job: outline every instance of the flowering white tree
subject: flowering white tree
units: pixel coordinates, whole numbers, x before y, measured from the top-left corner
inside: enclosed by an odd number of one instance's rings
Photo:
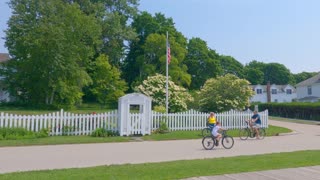
[[[227,111],[231,109],[243,109],[249,105],[249,99],[254,93],[249,86],[249,81],[236,77],[235,75],[227,74],[227,75],[219,77],[215,79],[214,78],[208,79],[205,83],[203,87],[200,91],[200,95],[199,106],[202,111],[216,111],[218,112]]]
[[[156,74],[155,76],[150,76],[145,80],[139,86],[135,87],[135,91],[142,93],[152,98],[154,105],[162,106],[166,107],[166,77],[160,74]],[[175,112],[187,110],[187,102],[193,101],[193,97],[189,94],[185,88],[178,86],[173,82],[170,79],[168,82],[168,88],[169,94],[168,99],[169,105],[169,111],[171,112]]]

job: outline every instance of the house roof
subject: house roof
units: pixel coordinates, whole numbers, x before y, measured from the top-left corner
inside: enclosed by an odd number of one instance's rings
[[[296,87],[301,86],[309,86],[316,83],[320,83],[320,73],[318,73],[318,74],[308,79],[297,84]]]
[[[273,87],[274,87],[279,90],[283,92],[285,92],[285,88],[289,86],[293,91],[294,93],[296,89],[291,85],[290,84],[284,85],[277,85],[274,84],[270,85],[271,90]],[[255,88],[260,87],[264,90],[262,91],[266,91],[267,87],[267,85],[251,85],[252,88],[257,89]]]
[[[9,54],[7,53],[0,53],[0,62],[5,62],[9,60],[10,58]]]
[[[299,101],[312,100],[319,100],[320,98],[320,97],[314,96],[306,96],[306,97],[298,99]]]

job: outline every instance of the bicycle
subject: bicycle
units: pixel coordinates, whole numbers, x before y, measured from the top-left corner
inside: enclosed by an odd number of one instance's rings
[[[208,127],[204,127],[206,128],[203,128],[201,133],[202,137],[209,136],[211,135],[212,128]]]
[[[206,126],[208,127],[203,128],[201,132],[202,137],[209,136],[210,136],[213,128],[209,126],[209,124],[207,121]]]
[[[256,136],[256,132],[250,127],[248,122],[246,121],[245,121],[247,125],[244,129],[240,129],[239,134],[239,136],[241,140],[245,140],[249,138],[247,137],[254,138]],[[259,133],[260,139],[264,139],[266,132],[264,128],[259,128]]]
[[[208,136],[203,137],[202,144],[205,150],[210,150],[214,148],[214,146],[218,146],[216,137],[215,137],[212,135]],[[230,136],[227,134],[227,130],[223,130],[222,133],[221,143],[224,148],[226,149],[230,149],[232,148],[234,144],[234,140],[232,136]]]

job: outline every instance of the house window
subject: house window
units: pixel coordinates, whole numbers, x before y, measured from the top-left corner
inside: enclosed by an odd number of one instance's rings
[[[308,95],[312,95],[312,87],[310,86],[307,87]]]
[[[292,94],[292,89],[286,89],[286,94]]]
[[[257,89],[257,94],[262,94],[262,89]]]
[[[277,94],[277,89],[272,89],[271,92],[273,94]]]

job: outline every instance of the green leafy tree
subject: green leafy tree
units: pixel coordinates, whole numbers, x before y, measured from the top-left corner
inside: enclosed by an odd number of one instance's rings
[[[139,79],[145,79],[149,76],[155,75],[157,73],[166,74],[166,39],[165,35],[155,34],[150,34],[147,38],[142,50],[145,53],[141,55],[136,58],[136,62],[139,68]],[[191,76],[187,73],[187,69],[186,65],[182,64],[184,57],[185,53],[185,49],[181,47],[173,39],[170,41],[171,53],[171,61],[169,67],[170,67],[169,71],[169,75],[172,77],[172,81],[179,85],[189,86],[191,82]]]
[[[78,5],[74,4],[66,4],[59,0],[49,0],[45,1],[29,0],[11,0],[9,4],[13,12],[8,22],[8,29],[6,32],[5,44],[8,49],[12,59],[2,70],[2,74],[6,77],[5,82],[11,95],[16,97],[16,99],[30,103],[43,104],[41,103],[54,104],[58,106],[71,106],[81,101],[83,95],[82,88],[92,82],[91,78],[85,70],[90,58],[95,54],[95,47],[98,47],[101,42],[99,38],[101,34],[101,29],[94,17],[83,14]]]
[[[264,70],[264,84],[268,84],[267,83],[269,80],[271,84],[294,84],[294,79],[289,69],[284,66],[283,64],[275,63],[269,63],[265,65]]]
[[[252,61],[245,65],[244,70],[244,78],[248,80],[250,83],[254,85],[258,84],[262,84],[266,81],[264,81],[265,76],[264,75],[264,71],[266,64],[262,62],[259,62],[255,60]]]
[[[127,86],[125,81],[120,78],[120,71],[115,66],[111,66],[106,55],[100,55],[94,63],[93,70],[93,74],[92,72],[91,76],[93,80],[93,83],[90,89],[93,94],[94,95],[95,95],[99,103],[106,105],[115,105],[117,102],[119,97],[123,96],[125,91],[127,90]]]
[[[261,84],[264,82],[264,73],[259,69],[257,69],[245,67],[244,71],[244,75],[245,79],[247,79],[250,83],[254,85]]]
[[[221,75],[232,74],[238,77],[242,78],[244,76],[243,73],[244,73],[243,70],[244,66],[238,61],[232,57],[231,56],[227,56],[221,55],[220,57],[219,55],[220,65],[221,66],[223,71]]]
[[[191,77],[187,72],[187,67],[183,62],[187,52],[186,49],[187,39],[179,32],[175,28],[172,18],[166,18],[162,13],[157,13],[153,16],[147,12],[143,12],[137,16],[132,23],[132,27],[137,30],[138,38],[129,42],[129,52],[127,58],[125,59],[123,68],[124,76],[123,76],[130,85],[131,88],[141,83],[144,79],[157,73],[165,74],[166,52],[166,33],[168,30],[171,50],[171,62],[169,66],[169,73],[175,83],[186,87],[190,85],[191,81]]]
[[[316,75],[318,73],[316,72],[300,72],[302,73],[293,74],[294,79],[296,83],[299,83],[312,77]]]
[[[139,86],[135,87],[135,91],[140,92],[152,98],[153,104],[153,105],[157,106],[161,106],[165,107],[166,105],[166,77],[160,74],[158,74],[149,77],[141,83]],[[170,79],[168,82],[168,87],[169,95],[168,100],[169,104],[168,104],[170,113],[171,112],[175,112],[184,111],[188,109],[187,103],[194,100],[190,94],[189,94],[185,88],[178,86],[173,82]]]
[[[284,66],[283,64],[277,63],[265,63],[254,60],[245,66],[245,77],[253,84],[267,84],[268,81],[273,84],[294,84],[295,80],[289,69]],[[263,73],[263,80],[261,83],[261,76]]]
[[[96,50],[100,53],[108,55],[110,64],[119,68],[122,64],[122,62],[126,54],[124,50],[127,49],[126,42],[136,39],[137,35],[135,31],[129,24],[132,20],[137,14],[138,10],[138,4],[139,0],[63,0],[67,3],[72,4],[78,4],[83,13],[87,15],[94,16],[97,20],[102,29],[102,36],[101,38],[103,43],[101,48]]]
[[[216,78],[212,78],[206,81],[203,87],[200,91],[200,98],[199,102],[200,110],[205,111],[215,111],[220,112],[227,111],[231,109],[243,109],[249,106],[249,99],[254,93],[249,86],[249,82],[247,80],[238,78],[237,76],[231,74],[227,74],[227,75]]]
[[[210,50],[207,46],[206,42],[199,38],[193,38],[189,40],[188,47],[188,52],[184,62],[188,67],[188,73],[191,75],[192,79],[190,87],[192,89],[200,89],[200,88],[204,83],[207,79],[215,77],[221,74],[221,68],[219,62],[212,53],[216,53],[211,51]]]
[[[250,62],[246,65],[246,68],[256,69],[261,71],[263,72],[265,68],[266,64],[267,63],[257,61],[255,60],[254,60]]]

